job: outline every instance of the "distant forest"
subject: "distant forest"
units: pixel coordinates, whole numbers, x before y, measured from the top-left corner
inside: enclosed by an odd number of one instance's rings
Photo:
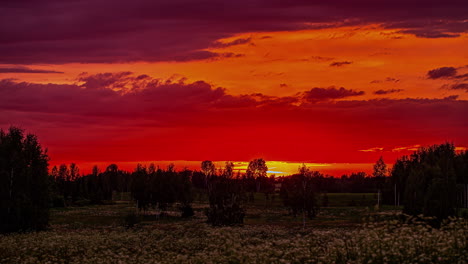
[[[138,210],[143,213],[151,208],[156,208],[162,216],[168,208],[176,206],[180,209],[181,217],[193,216],[192,201],[203,200],[207,203],[206,214],[208,222],[213,225],[233,225],[242,224],[245,213],[244,204],[255,198],[254,193],[262,193],[267,199],[280,199],[292,215],[313,218],[321,208],[328,206],[327,193],[376,193],[379,204],[402,206],[405,214],[432,216],[439,222],[448,217],[458,214],[458,208],[468,208],[468,151],[456,152],[453,144],[448,143],[420,148],[409,156],[402,156],[389,170],[381,157],[374,165],[374,172],[370,175],[363,172],[358,172],[338,178],[324,175],[317,171],[312,171],[304,165],[299,168],[297,174],[284,177],[267,176],[267,163],[261,158],[250,161],[245,173],[235,172],[233,162],[227,162],[223,168],[218,168],[210,161],[201,162],[200,170],[176,170],[173,164],[163,169],[152,164],[148,166],[137,165],[133,172],[120,170],[116,164],[111,164],[102,170],[95,166],[90,174],[83,175],[76,164],[63,165],[49,169],[48,164],[49,159],[46,152],[39,143],[35,135],[25,134],[23,130],[12,127],[7,131],[0,130],[0,232],[9,232],[21,230],[38,230],[46,228],[48,223],[48,208],[108,203],[125,195],[130,196]],[[374,206],[365,201],[355,201],[355,206]]]

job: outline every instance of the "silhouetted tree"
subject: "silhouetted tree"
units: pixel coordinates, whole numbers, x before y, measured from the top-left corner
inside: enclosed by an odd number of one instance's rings
[[[401,158],[397,159],[397,160],[392,168],[391,173],[391,184],[390,188],[394,187],[393,188],[393,192],[394,202],[395,205],[405,204],[404,196],[406,185],[408,179],[410,167],[411,164],[406,155]]]
[[[255,190],[256,192],[260,192],[260,191],[262,180],[263,182],[267,175],[268,168],[264,159],[258,158],[260,159],[255,159],[249,162],[246,172],[246,175],[248,179],[253,179],[255,182]]]
[[[151,204],[150,190],[150,186],[149,184],[150,180],[146,169],[143,165],[138,164],[132,176],[133,178],[131,190],[132,197],[134,198],[137,203],[137,208],[144,211],[148,210]]]
[[[226,162],[225,169],[221,175],[211,174],[206,173],[205,175],[211,175],[208,178],[208,194],[210,206],[205,212],[208,218],[208,223],[209,223],[215,226],[226,225],[233,225],[242,224],[245,214],[245,210],[242,206],[243,194],[243,189],[239,179],[233,179],[233,164],[230,162]],[[211,163],[204,160],[202,164],[202,171],[204,166]]]
[[[193,210],[191,205],[193,198],[191,179],[192,172],[190,170],[186,169],[180,172],[175,171],[174,165],[170,164],[165,171],[151,164],[147,169],[141,165],[138,165],[132,176],[132,196],[137,202],[138,209],[145,211],[151,207],[161,209],[160,216],[164,216],[166,210],[175,203],[179,203],[179,208],[182,213],[182,217],[188,217],[194,215]]]
[[[11,232],[21,230],[37,230],[47,228],[49,216],[48,211],[49,202],[48,173],[48,156],[39,143],[36,136],[31,134],[24,135],[24,130],[17,128],[11,126],[7,132],[0,130],[0,232]]]
[[[378,193],[378,205],[380,205],[381,201],[381,196],[382,190],[384,187],[385,182],[385,178],[387,175],[388,171],[387,166],[384,161],[382,155],[374,165],[373,170],[373,175],[376,182]]]
[[[209,179],[216,173],[216,169],[215,166],[212,161],[206,160],[201,163],[201,171],[203,172],[204,176],[205,184],[209,195],[211,187],[209,185]]]
[[[378,161],[374,164],[373,171],[373,176],[377,178],[379,177],[382,178],[386,177],[388,172],[387,166],[384,161],[382,156],[381,156]]]
[[[194,215],[194,212],[192,206],[193,199],[193,195],[191,179],[192,171],[188,170],[189,169],[185,169],[177,174],[177,185],[178,187],[176,193],[176,199],[180,204],[180,209],[182,212],[182,217],[190,217]]]
[[[415,215],[423,214],[426,216],[434,216],[439,221],[450,216],[455,214],[457,182],[456,165],[457,156],[453,144],[447,143],[444,144],[421,148],[412,154],[408,160],[397,161],[397,165],[404,168],[397,168],[395,174],[391,174],[394,177],[393,182],[406,182],[400,188],[404,190],[404,212],[408,214]]]
[[[322,175],[318,172],[312,172],[303,164],[299,169],[299,173],[283,179],[280,194],[283,200],[284,205],[289,208],[295,217],[299,213],[303,213],[303,220],[305,226],[305,218],[306,214],[310,218],[315,217],[318,211],[317,192],[314,182],[314,177],[317,178]]]
[[[89,192],[88,196],[91,202],[92,203],[96,204],[101,203],[104,198],[102,187],[99,183],[101,182],[99,179],[101,172],[98,167],[99,166],[93,166],[92,173],[87,177],[88,179],[87,183]]]

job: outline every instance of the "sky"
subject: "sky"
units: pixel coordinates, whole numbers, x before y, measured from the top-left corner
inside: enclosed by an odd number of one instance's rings
[[[303,162],[313,169],[335,176],[354,171],[369,171],[381,155],[390,166],[400,156],[407,155],[422,146],[451,142],[460,150],[468,148],[468,3],[464,0],[405,0],[257,1],[253,0],[223,1],[149,1],[96,0],[72,1],[57,1],[18,0],[1,2],[0,14],[0,128],[6,129],[13,124],[37,135],[43,146],[48,149],[51,165],[74,162],[87,173],[95,163],[103,168],[112,162],[129,171],[138,163],[175,164],[179,167],[199,168],[200,160],[237,161],[240,168],[253,158],[265,158],[272,173],[283,174],[294,173]]]

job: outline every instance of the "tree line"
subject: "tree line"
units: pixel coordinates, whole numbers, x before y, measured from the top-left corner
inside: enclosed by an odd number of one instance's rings
[[[172,164],[165,168],[161,168],[153,164],[146,166],[138,164],[133,172],[121,171],[116,164],[111,164],[102,172],[96,165],[90,174],[83,175],[76,164],[63,164],[48,171],[48,158],[47,153],[38,142],[37,137],[12,126],[8,131],[0,130],[0,232],[8,232],[20,230],[37,230],[46,228],[48,221],[48,208],[92,204],[101,204],[119,198],[114,195],[130,194],[140,212],[145,212],[151,208],[157,209],[162,216],[170,206],[177,205],[183,218],[193,216],[192,203],[196,197],[204,197],[209,205],[205,210],[207,221],[213,225],[225,225],[242,224],[246,212],[245,205],[255,199],[255,193],[261,193],[267,201],[279,196],[292,215],[297,216],[301,215],[303,219],[315,217],[320,207],[328,204],[327,193],[342,192],[373,192],[378,193],[379,202],[404,206],[403,211],[408,214],[433,216],[440,220],[456,214],[458,207],[468,206],[468,155],[466,151],[457,153],[453,144],[448,143],[422,148],[411,155],[400,157],[389,171],[382,157],[376,162],[372,176],[362,172],[353,173],[339,178],[324,175],[317,171],[312,171],[304,165],[300,167],[297,174],[284,177],[268,176],[268,168],[264,159],[255,159],[249,162],[245,173],[235,172],[233,162],[227,162],[223,168],[216,168],[212,161],[203,161],[199,170],[176,170]]]
[[[450,216],[456,215],[458,208],[468,208],[468,151],[457,152],[453,144],[448,143],[431,146],[421,148],[409,156],[404,156],[397,160],[392,169],[391,176],[387,180],[385,195],[387,203],[404,205],[403,213],[413,215],[422,215],[435,217],[439,221]]]

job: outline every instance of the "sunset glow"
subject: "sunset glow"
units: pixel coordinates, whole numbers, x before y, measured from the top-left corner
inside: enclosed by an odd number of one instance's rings
[[[165,166],[172,162],[179,168],[198,169],[202,160],[213,160],[221,167],[226,160],[236,161],[237,169],[243,169],[249,160],[259,158],[267,159],[270,172],[279,175],[292,174],[303,163],[326,174],[337,176],[355,171],[370,172],[375,161],[381,156],[390,164],[400,156],[409,154],[420,146],[451,142],[460,150],[468,148],[468,26],[466,12],[457,6],[434,2],[429,9],[399,1],[385,1],[380,4],[361,0],[355,6],[337,1],[327,4],[295,4],[241,1],[238,6],[228,2],[221,5],[217,2],[195,5],[178,1],[171,4],[144,2],[130,6],[117,4],[109,11],[107,1],[71,3],[48,1],[40,4],[10,3],[1,11],[0,72],[0,127],[18,126],[38,136],[42,145],[48,149],[51,165],[74,162],[85,172],[89,172],[94,164],[104,168],[112,162],[127,170],[132,170],[138,163]]]

